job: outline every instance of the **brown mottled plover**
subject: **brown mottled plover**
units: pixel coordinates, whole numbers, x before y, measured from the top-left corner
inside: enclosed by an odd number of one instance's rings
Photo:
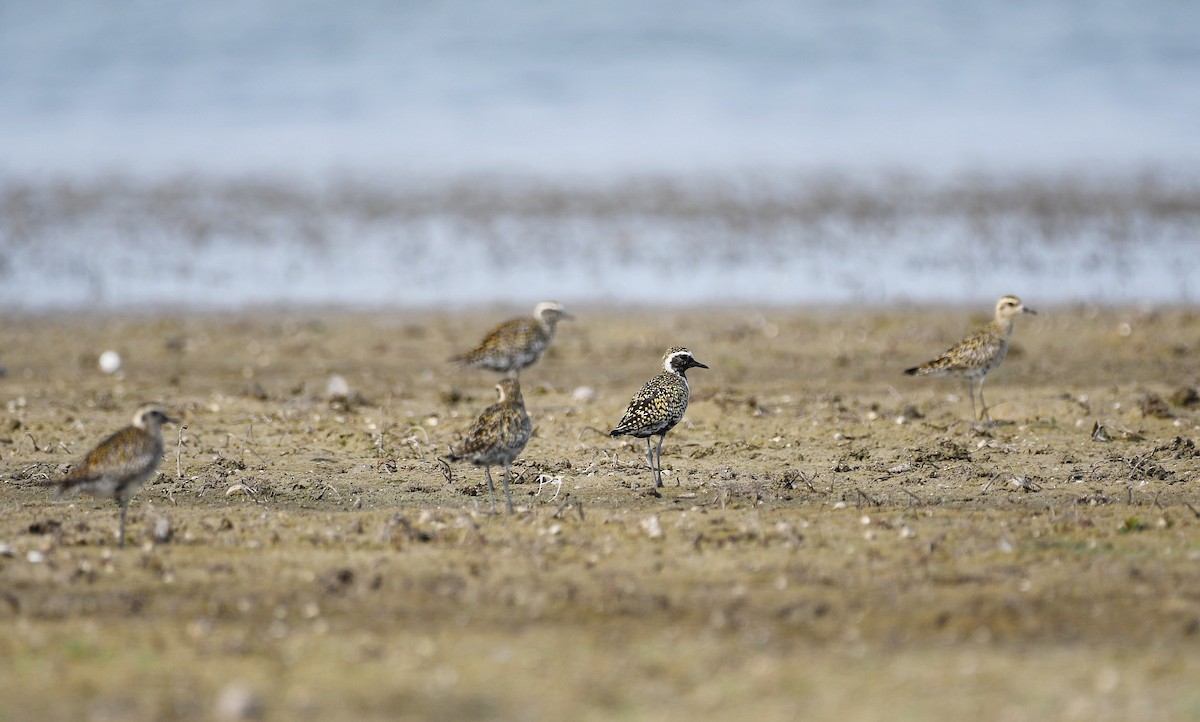
[[[944,376],[948,375],[965,376],[968,380],[973,419],[992,422],[983,395],[983,384],[987,374],[999,366],[1006,356],[1013,327],[1013,318],[1021,313],[1036,314],[1034,310],[1025,307],[1018,297],[1007,295],[997,300],[994,320],[982,329],[955,344],[941,356],[919,366],[908,369],[903,373],[910,375]],[[975,379],[979,381],[979,398],[983,417],[977,417],[975,403]]]
[[[532,434],[532,423],[526,411],[518,380],[514,378],[504,378],[497,385],[499,396],[498,402],[484,410],[457,444],[453,444],[446,458],[450,461],[466,460],[477,466],[483,466],[491,500],[492,512],[496,512],[494,486],[490,473],[491,465],[501,465],[504,469],[503,487],[509,515],[514,512],[509,486],[512,463],[524,449]]]
[[[163,451],[162,425],[167,422],[178,423],[178,419],[171,418],[159,404],[148,404],[139,408],[133,417],[131,425],[124,427],[105,439],[72,468],[59,484],[58,496],[81,492],[100,498],[113,498],[120,507],[118,546],[124,547],[127,508],[133,495],[155,472],[161,462]]]
[[[476,348],[457,356],[452,357],[450,361],[466,366],[487,369],[509,375],[519,376],[521,370],[535,363],[542,355],[554,338],[557,324],[560,320],[573,318],[559,303],[548,301],[537,304],[532,315],[509,320],[490,330]]]

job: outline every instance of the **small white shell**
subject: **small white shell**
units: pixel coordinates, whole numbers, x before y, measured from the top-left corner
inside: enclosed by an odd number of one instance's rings
[[[341,375],[335,374],[330,376],[327,382],[326,392],[328,397],[333,398],[348,398],[351,393],[351,389],[347,380]]]
[[[119,371],[122,366],[122,359],[119,353],[113,350],[107,350],[100,354],[98,361],[98,365],[101,371],[108,374],[113,374]]]

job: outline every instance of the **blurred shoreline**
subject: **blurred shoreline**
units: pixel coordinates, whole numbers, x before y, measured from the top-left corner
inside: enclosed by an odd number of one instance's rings
[[[635,175],[598,179],[476,174],[437,179],[330,176],[319,182],[261,175],[68,178],[0,177],[0,303],[8,312],[283,309],[344,309],[517,307],[552,297],[574,305],[682,307],[870,305],[988,302],[1007,292],[1039,299],[1039,304],[1192,304],[1200,287],[1200,174],[1147,166],[1136,171],[1101,173],[966,173],[942,178],[895,171],[870,174],[828,171],[731,173],[719,176]]]

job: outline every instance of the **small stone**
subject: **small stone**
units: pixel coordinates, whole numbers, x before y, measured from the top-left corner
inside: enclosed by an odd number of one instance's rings
[[[326,389],[327,396],[332,399],[345,399],[350,397],[351,393],[351,389],[347,380],[342,375],[334,374],[328,379]]]
[[[1200,393],[1193,387],[1184,386],[1177,389],[1170,395],[1170,400],[1173,405],[1181,407],[1189,407],[1200,403]]]
[[[658,515],[653,515],[643,519],[640,523],[640,527],[645,531],[648,537],[652,539],[657,539],[662,538],[663,533]]]
[[[262,717],[264,712],[263,702],[257,693],[244,684],[238,683],[230,683],[223,688],[218,697],[216,707],[216,715],[218,719],[235,721],[257,719]]]
[[[100,354],[98,361],[98,365],[101,371],[107,374],[114,374],[121,370],[122,364],[122,359],[119,353],[113,350],[107,350]]]
[[[1160,396],[1152,392],[1149,392],[1142,395],[1139,400],[1139,408],[1144,417],[1165,418],[1172,418],[1173,415],[1167,402]]]

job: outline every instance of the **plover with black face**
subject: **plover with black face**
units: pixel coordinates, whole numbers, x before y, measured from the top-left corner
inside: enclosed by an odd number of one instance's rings
[[[105,439],[72,468],[59,484],[58,496],[81,492],[100,498],[113,498],[120,507],[118,546],[124,547],[127,508],[133,495],[156,471],[161,461],[163,452],[162,425],[167,422],[178,423],[159,404],[148,404],[139,408],[133,417],[131,425],[124,427]]]
[[[973,420],[991,421],[983,395],[983,384],[987,374],[999,366],[1007,354],[1015,316],[1022,314],[1037,314],[1034,310],[1025,307],[1021,300],[1015,296],[1007,295],[997,300],[994,320],[979,331],[958,342],[939,357],[919,366],[907,369],[904,373],[910,375],[935,376],[953,375],[966,377],[968,381]],[[982,417],[977,416],[975,402],[975,379],[979,381],[979,395]]]
[[[557,324],[560,320],[572,318],[560,303],[549,301],[538,303],[531,316],[512,319],[497,326],[488,332],[477,347],[449,360],[459,364],[519,376],[521,370],[535,363],[543,354],[554,338]]]
[[[661,447],[666,434],[683,418],[689,403],[690,389],[685,372],[691,368],[709,368],[704,364],[696,360],[691,351],[683,347],[671,347],[665,353],[662,360],[663,372],[647,382],[631,401],[620,422],[610,433],[611,437],[629,435],[647,440],[647,457],[655,483],[655,494],[663,484],[661,474]],[[651,446],[650,438],[658,435],[656,451]]]
[[[526,411],[518,380],[514,378],[504,378],[497,385],[499,401],[484,410],[467,431],[460,441],[452,446],[446,458],[450,461],[466,460],[477,466],[483,466],[491,500],[492,512],[496,513],[494,485],[490,473],[491,465],[501,465],[504,469],[503,487],[509,515],[514,511],[509,485],[512,463],[524,449],[532,434],[532,422]]]

